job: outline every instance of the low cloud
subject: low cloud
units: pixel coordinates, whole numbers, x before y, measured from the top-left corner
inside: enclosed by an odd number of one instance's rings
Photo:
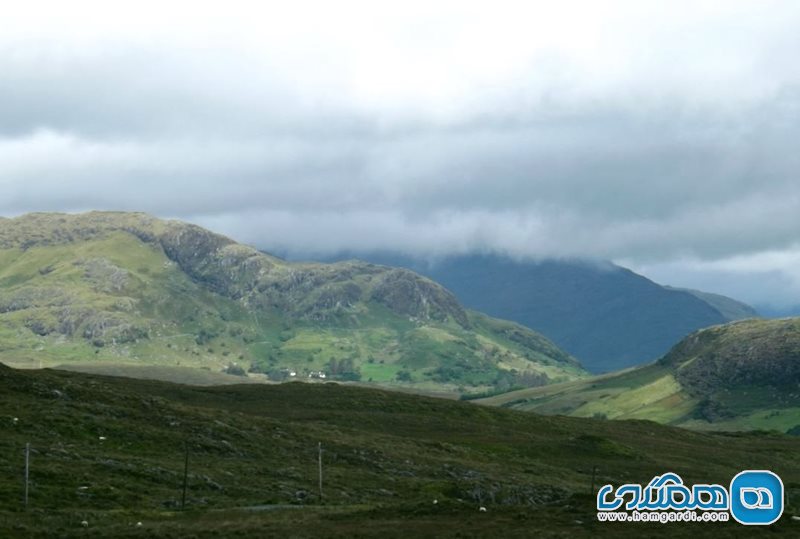
[[[576,18],[575,9],[594,9],[583,3],[556,8],[515,3],[455,7],[412,2],[403,10],[384,12],[364,3],[345,2],[332,11],[314,3],[253,13],[235,2],[218,13],[201,6],[191,21],[181,9],[165,9],[159,18],[145,16],[156,4],[135,13],[99,13],[81,2],[55,19],[43,21],[31,7],[9,13],[9,32],[0,38],[0,191],[0,214],[11,216],[30,211],[135,210],[195,221],[268,250],[323,254],[341,250],[395,249],[424,256],[492,250],[521,257],[582,256],[619,260],[658,275],[683,275],[684,283],[702,282],[711,265],[750,256],[764,264],[757,271],[777,272],[775,283],[794,283],[789,267],[759,256],[768,252],[795,252],[800,219],[800,152],[800,68],[798,62],[800,11],[795,2],[731,3],[615,3],[607,9]],[[740,272],[728,289],[746,291]],[[762,298],[779,296],[764,288]]]

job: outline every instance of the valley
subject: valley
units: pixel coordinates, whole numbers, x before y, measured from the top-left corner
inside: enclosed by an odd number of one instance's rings
[[[677,344],[662,358],[654,363],[613,373],[538,389],[514,391],[479,401],[487,404],[548,414],[558,414],[607,419],[644,419],[701,430],[769,430],[800,433],[800,392],[798,370],[800,366],[800,318],[770,320],[747,320],[709,328],[693,333]]]

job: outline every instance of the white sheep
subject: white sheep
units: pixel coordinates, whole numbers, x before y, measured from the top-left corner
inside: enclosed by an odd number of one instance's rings
[[[81,526],[85,528],[87,528],[89,526],[88,521],[84,520],[81,522]]]
[[[479,507],[479,512],[485,512],[487,511],[486,507],[482,506]]]

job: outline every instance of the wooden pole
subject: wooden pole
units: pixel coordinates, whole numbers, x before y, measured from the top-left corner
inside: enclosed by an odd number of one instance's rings
[[[188,441],[185,444],[185,454],[184,473],[183,480],[182,493],[181,510],[185,510],[188,476],[189,454],[189,446]]]
[[[595,487],[596,475],[597,470],[598,472],[598,468],[595,464],[592,469],[591,483],[590,490],[590,496],[594,496]]]
[[[24,482],[24,505],[27,510],[29,500],[29,480],[30,458],[30,443],[26,443],[25,452],[25,459]]]
[[[322,454],[321,441],[318,444],[318,461],[319,483],[319,489],[320,503],[323,499],[323,487],[322,464]]]

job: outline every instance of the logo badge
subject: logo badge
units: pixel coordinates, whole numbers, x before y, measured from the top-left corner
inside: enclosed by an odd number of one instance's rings
[[[784,507],[784,486],[781,479],[771,471],[761,470],[747,470],[736,475],[730,483],[730,512],[734,519],[743,525],[766,525],[774,523],[781,517]]]

